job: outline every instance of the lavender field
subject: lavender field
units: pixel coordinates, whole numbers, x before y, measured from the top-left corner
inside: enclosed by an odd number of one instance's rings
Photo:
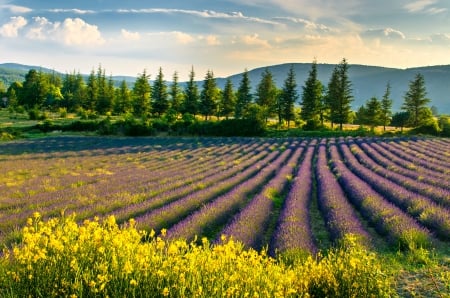
[[[272,252],[300,249],[313,253],[321,249],[324,235],[330,243],[338,241],[348,233],[354,233],[365,245],[381,241],[393,247],[407,248],[420,246],[431,247],[435,241],[450,242],[450,140],[435,138],[303,138],[270,139],[256,138],[108,138],[63,136],[11,142],[0,144],[0,244],[9,244],[33,212],[39,211],[45,218],[75,213],[78,220],[114,215],[120,224],[133,217],[140,229],[159,231],[164,228],[169,238],[184,238],[188,240],[205,236],[214,242],[223,234],[232,236],[249,247],[259,249],[266,247]],[[319,237],[317,230],[321,223],[323,227]]]

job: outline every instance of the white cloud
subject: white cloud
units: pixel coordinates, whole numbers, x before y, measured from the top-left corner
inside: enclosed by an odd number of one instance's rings
[[[259,34],[254,33],[256,34],[249,35],[245,35],[241,37],[240,38],[241,42],[242,42],[246,45],[263,47],[264,48],[270,48],[271,46],[269,42],[269,41],[260,38],[259,35]]]
[[[48,32],[50,32],[54,30],[53,25],[49,20],[44,17],[36,17],[32,19],[34,20],[34,22],[28,30],[26,37],[30,39],[39,40],[46,40],[47,38]]]
[[[426,7],[427,7],[436,3],[436,0],[419,0],[406,4],[404,7],[406,10],[413,13],[418,12],[424,11]]]
[[[383,29],[371,29],[364,32],[362,34],[363,37],[374,38],[381,38],[393,40],[405,40],[406,38],[405,34],[401,31],[390,28],[385,28]]]
[[[141,39],[139,32],[131,32],[124,29],[121,29],[121,34],[124,39],[132,41],[136,41]]]
[[[92,25],[87,23],[83,20],[79,18],[71,19],[73,18],[67,18],[62,24],[56,23],[55,27],[58,37],[63,39],[65,45],[87,45],[91,46],[99,45],[104,43],[104,39],[102,38],[101,34],[96,25]]]
[[[158,48],[174,46],[180,45],[185,45],[193,43],[197,38],[190,34],[184,32],[178,31],[173,31],[169,32],[156,32],[148,33],[147,36],[149,35],[151,44],[149,46]]]
[[[450,34],[433,34],[430,38],[432,43],[437,44],[441,44],[449,46],[450,44]]]
[[[448,9],[444,8],[440,8],[432,7],[426,10],[427,13],[432,15],[444,13],[448,11]]]
[[[189,34],[183,32],[175,31],[171,33],[175,36],[175,37],[178,43],[179,43],[184,45],[192,42],[196,39]]]
[[[439,1],[435,0],[419,0],[406,4],[404,7],[408,12],[413,13],[424,13],[432,15],[434,15],[446,12],[449,10],[446,8],[440,7],[436,7],[435,4]]]
[[[27,7],[14,5],[0,5],[0,9],[4,10],[2,9],[9,10],[11,13],[16,14],[23,14],[28,13],[32,11],[32,9]]]
[[[0,27],[0,35],[6,37],[17,37],[18,35],[19,30],[26,26],[28,22],[27,21],[24,17],[20,16],[16,17],[11,17],[9,22]]]
[[[100,32],[97,26],[86,23],[85,21],[79,18],[68,18],[61,22],[52,22],[43,17],[33,17],[34,22],[30,27],[26,36],[27,38],[37,40],[49,40],[69,46],[77,46],[81,45],[86,46],[95,46],[103,44],[105,41],[102,37]]]
[[[67,13],[82,14],[80,15],[87,14],[92,14],[96,12],[92,10],[85,10],[79,9],[73,8],[75,9],[52,9],[48,10],[48,12],[57,13]]]
[[[241,12],[232,12],[228,13],[222,12],[218,12],[211,10],[202,10],[204,11],[196,10],[175,9],[153,8],[147,9],[120,9],[116,11],[119,13],[139,13],[150,14],[154,13],[167,14],[181,14],[190,15],[203,18],[220,19],[228,19],[243,20],[252,22],[259,23],[274,25],[279,25],[279,23],[273,21],[255,17],[246,16]]]
[[[273,19],[281,22],[286,21],[303,26],[305,29],[310,30],[314,30],[326,32],[337,31],[336,29],[333,29],[323,24],[313,22],[302,18],[288,17],[277,17]]]
[[[221,43],[219,39],[216,35],[207,35],[205,39],[208,45],[213,46],[221,45]]]

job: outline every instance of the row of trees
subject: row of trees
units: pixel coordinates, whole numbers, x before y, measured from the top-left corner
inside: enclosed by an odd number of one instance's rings
[[[7,89],[3,88],[4,97],[8,99],[7,105],[13,109],[20,107],[27,109],[46,109],[55,110],[63,108],[71,113],[81,111],[103,115],[112,114],[119,115],[128,114],[137,117],[164,117],[172,122],[182,114],[201,115],[207,120],[212,116],[241,119],[257,119],[267,123],[270,119],[277,119],[279,123],[285,121],[288,126],[299,117],[305,122],[304,129],[316,129],[324,126],[325,121],[331,122],[333,127],[336,123],[342,131],[343,123],[349,123],[352,114],[351,105],[353,99],[351,83],[348,73],[349,66],[345,58],[334,68],[327,87],[318,80],[317,61],[313,63],[300,95],[297,90],[294,67],[290,68],[282,88],[278,88],[269,69],[264,70],[253,94],[247,69],[243,74],[236,91],[231,81],[227,80],[223,90],[218,87],[213,72],[208,69],[200,89],[195,79],[195,71],[191,69],[187,83],[181,87],[177,72],[174,73],[170,84],[166,83],[161,67],[153,83],[145,70],[137,78],[132,88],[123,80],[117,88],[111,76],[107,77],[101,66],[91,72],[86,80],[80,73],[68,73],[62,77],[55,73],[46,73],[31,69],[25,77],[25,81],[12,83]],[[406,124],[413,126],[420,126],[431,117],[427,105],[430,100],[426,98],[425,82],[423,76],[419,74],[410,84],[403,107]],[[375,97],[367,101],[356,113],[359,124],[388,126],[392,118],[392,100],[390,96],[390,85],[388,82],[384,96],[381,100]],[[301,112],[296,114],[294,107],[297,102],[301,105]]]
[[[359,108],[356,114],[356,123],[369,125],[373,127],[381,124],[384,128],[389,124],[400,127],[408,126],[410,127],[433,126],[436,122],[433,117],[432,111],[427,105],[432,101],[425,96],[427,95],[424,76],[419,72],[409,84],[409,88],[404,97],[404,101],[402,107],[402,111],[393,115],[391,110],[393,101],[390,97],[391,86],[388,82],[385,92],[381,100],[376,97],[373,97],[367,101],[364,105]]]

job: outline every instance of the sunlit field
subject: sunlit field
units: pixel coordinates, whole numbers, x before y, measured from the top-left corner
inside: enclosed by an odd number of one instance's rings
[[[0,243],[4,248],[0,263],[0,297],[60,297],[144,297],[149,296],[192,297],[228,296],[233,297],[326,297],[392,297],[445,297],[450,291],[450,178],[450,140],[441,138],[163,138],[112,138],[61,136],[0,143]]]

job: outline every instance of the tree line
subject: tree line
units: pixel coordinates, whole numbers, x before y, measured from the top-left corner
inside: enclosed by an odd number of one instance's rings
[[[86,118],[95,117],[99,115],[127,115],[142,119],[157,118],[173,122],[185,117],[203,116],[206,121],[214,116],[224,119],[255,119],[267,125],[272,118],[279,125],[285,123],[289,129],[292,122],[300,123],[305,130],[315,130],[323,128],[326,122],[343,130],[343,124],[352,122],[373,127],[381,125],[385,128],[389,125],[418,127],[429,124],[433,119],[431,111],[426,105],[431,101],[426,96],[424,77],[419,73],[410,83],[409,88],[404,97],[402,112],[392,114],[392,100],[390,96],[390,82],[387,83],[385,93],[381,99],[374,97],[370,99],[354,113],[350,108],[353,101],[352,84],[349,78],[349,66],[345,58],[333,69],[327,87],[318,80],[317,60],[313,61],[310,72],[300,92],[297,88],[296,75],[292,65],[281,88],[277,88],[271,71],[266,67],[253,93],[248,71],[244,71],[236,90],[231,80],[227,79],[223,89],[219,88],[212,70],[208,70],[201,85],[197,83],[193,66],[190,72],[188,81],[182,87],[177,71],[173,74],[171,83],[166,81],[161,67],[152,82],[146,70],[139,74],[131,89],[124,79],[117,88],[112,76],[107,77],[104,69],[100,65],[97,70],[93,69],[86,79],[79,73],[73,72],[62,76],[56,73],[47,73],[33,69],[29,70],[23,82],[14,82],[7,88],[0,85],[0,95],[4,100],[3,105],[8,107],[11,111],[18,110],[29,111],[30,117],[43,110],[75,112]],[[301,108],[299,112],[295,107],[297,103]]]

